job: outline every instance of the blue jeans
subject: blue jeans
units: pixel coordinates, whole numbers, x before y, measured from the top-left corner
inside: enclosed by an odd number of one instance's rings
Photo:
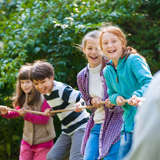
[[[84,156],[84,160],[97,160],[99,155],[99,136],[100,132],[101,124],[95,124],[90,133],[90,135],[86,145]],[[118,154],[120,143],[120,141],[118,141],[118,142],[112,145],[110,149],[108,154],[102,159],[107,160],[118,160],[117,157],[118,159]]]
[[[118,160],[123,160],[123,159],[127,154],[129,152],[132,145],[132,141],[133,133],[129,132],[123,132],[121,133],[120,146]]]

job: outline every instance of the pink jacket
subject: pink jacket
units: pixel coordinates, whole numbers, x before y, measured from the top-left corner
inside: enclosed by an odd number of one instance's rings
[[[23,132],[23,138],[22,142],[25,143],[26,143],[32,146],[38,145],[39,147],[41,144],[41,143],[47,147],[47,146],[51,145],[51,141],[55,138],[55,133],[53,123],[53,121],[51,117],[49,117],[41,115],[37,115],[30,113],[26,113],[24,117],[25,122],[24,125],[24,132],[26,133],[25,135]],[[32,131],[34,132],[32,128],[34,126],[38,129],[40,126],[40,129],[44,129],[41,131],[44,131],[45,134],[48,133],[50,134],[48,135],[44,135],[44,137],[42,134],[36,138],[39,138],[34,141],[32,139],[34,138],[29,136],[32,135],[32,137],[34,133],[32,134],[28,134],[25,131],[27,131],[27,127],[32,133]],[[20,117],[19,113],[14,111],[9,111],[8,114],[3,116],[3,117],[8,118],[13,118]],[[50,107],[47,102],[48,101],[44,100],[40,111],[43,112]],[[18,106],[15,108],[18,110],[21,108]]]

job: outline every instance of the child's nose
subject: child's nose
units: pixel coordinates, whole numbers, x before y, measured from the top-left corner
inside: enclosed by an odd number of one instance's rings
[[[94,49],[92,54],[96,54],[98,52],[96,51],[98,50]]]
[[[108,44],[108,47],[112,47],[112,43],[110,41]]]
[[[43,87],[43,85],[40,84],[39,87],[41,90]]]
[[[24,87],[25,87],[29,84],[26,83],[24,83]]]

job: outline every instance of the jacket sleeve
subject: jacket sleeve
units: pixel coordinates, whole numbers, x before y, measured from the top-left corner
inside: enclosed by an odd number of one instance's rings
[[[19,113],[14,111],[8,111],[8,112],[6,115],[2,115],[2,117],[9,119],[20,117]],[[19,105],[18,107],[17,105],[16,110],[20,109]]]
[[[113,105],[114,104],[117,105],[116,101],[117,97],[117,96],[121,96],[117,93],[116,93],[112,87],[109,76],[107,69],[107,66],[106,66],[103,71],[104,76],[106,83],[107,87],[108,87],[107,91],[109,98],[109,99]]]
[[[85,101],[87,105],[91,105],[91,98],[87,92],[87,90],[84,85],[85,85],[83,82],[83,75],[81,75],[80,72],[77,76],[77,82],[78,88],[82,95],[82,97]]]
[[[50,117],[41,115],[37,115],[30,113],[26,113],[24,117],[24,121],[25,120],[29,121],[35,124],[47,124],[49,119],[49,118]],[[42,105],[41,110],[43,113],[46,109],[51,108],[46,101],[45,99]]]
[[[132,71],[141,87],[141,88],[133,92],[133,95],[135,95],[139,97],[142,97],[144,93],[148,87],[152,79],[152,75],[151,73],[148,65],[140,56],[136,55],[132,58],[131,67]]]

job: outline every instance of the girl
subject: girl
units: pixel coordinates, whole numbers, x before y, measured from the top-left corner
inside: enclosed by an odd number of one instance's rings
[[[102,56],[102,52],[100,50],[98,46],[98,39],[101,32],[96,30],[91,32],[90,32],[84,36],[81,47],[85,55],[88,62],[88,65],[80,71],[77,77],[78,88],[81,92],[84,99],[88,105],[93,105],[97,107],[93,112],[88,122],[85,133],[82,145],[82,151],[84,155],[84,160],[95,160],[104,158],[104,160],[117,160],[117,158],[119,147],[120,132],[122,123],[122,109],[119,107],[115,107],[111,105],[105,106],[101,105],[102,100],[106,100],[108,96],[107,93],[107,87],[105,83],[102,71],[104,67],[104,60]],[[106,108],[108,107],[113,107],[110,109]]]
[[[52,118],[50,118],[46,116],[36,115],[29,113],[25,113],[25,109],[27,109],[37,111],[41,111],[43,112],[50,107],[39,92],[34,89],[32,82],[30,79],[30,72],[32,67],[29,65],[25,65],[27,66],[22,66],[19,72],[17,81],[16,92],[16,96],[13,103],[14,107],[18,110],[18,114],[17,112],[9,111],[4,107],[0,107],[1,113],[7,118],[13,118],[21,116],[23,116],[24,120],[23,138],[21,142],[20,153],[19,159],[22,160],[46,160],[46,156],[48,152],[53,145],[53,138],[55,137],[55,133]]]
[[[149,84],[152,79],[152,75],[146,62],[143,57],[138,54],[133,48],[127,46],[127,44],[125,36],[121,29],[115,26],[108,26],[103,28],[100,37],[100,47],[104,54],[111,60],[109,64],[104,68],[104,74],[105,78],[108,88],[109,99],[111,103],[122,107],[124,111],[123,115],[123,119],[124,123],[122,128],[121,137],[121,143],[119,157],[121,159],[127,154],[130,149],[132,142],[132,137],[134,125],[134,117],[136,113],[137,108],[136,107],[140,101],[142,96]]]

